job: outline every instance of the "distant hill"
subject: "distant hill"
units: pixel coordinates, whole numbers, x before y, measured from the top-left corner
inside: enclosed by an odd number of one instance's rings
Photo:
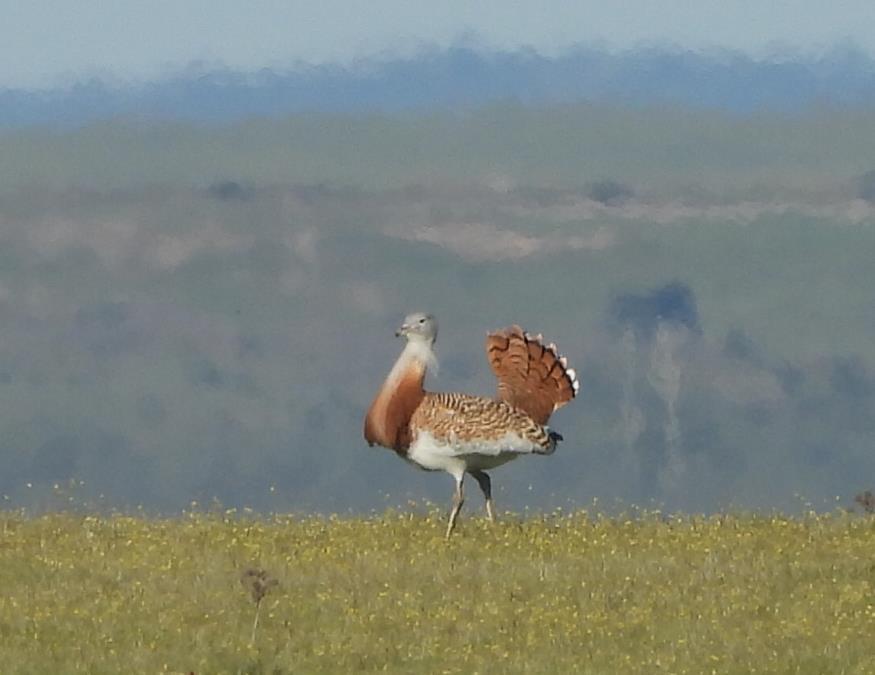
[[[616,53],[581,46],[557,57],[545,57],[533,51],[491,52],[462,47],[425,51],[408,58],[362,60],[350,66],[301,64],[287,71],[263,70],[254,73],[192,68],[168,79],[134,86],[91,79],[62,90],[30,91],[9,89],[0,91],[0,129],[35,125],[74,126],[108,118],[137,116],[149,119],[178,119],[223,123],[254,116],[276,116],[303,111],[353,113],[436,108],[464,109],[498,101],[512,101],[526,105],[544,105],[585,101],[637,105],[679,105],[746,113],[762,110],[789,112],[818,105],[846,107],[869,106],[875,103],[875,60],[856,47],[837,48],[821,57],[777,57],[760,60],[738,52],[722,51],[695,52],[666,48],[645,48]]]

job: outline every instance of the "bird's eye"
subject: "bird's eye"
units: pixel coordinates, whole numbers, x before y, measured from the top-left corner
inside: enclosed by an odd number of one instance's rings
[[[420,318],[419,322],[420,324],[424,324],[426,321],[426,319],[424,318]]]

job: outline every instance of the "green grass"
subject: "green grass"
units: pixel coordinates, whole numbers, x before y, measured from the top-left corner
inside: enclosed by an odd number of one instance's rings
[[[442,513],[392,513],[370,518],[269,517],[244,519],[234,514],[197,514],[170,520],[59,514],[30,517],[8,511],[0,517],[0,659],[4,673],[106,672],[289,673],[399,672],[669,673],[875,673],[875,519],[838,513],[798,518],[746,515],[660,519],[656,514],[609,518],[578,513],[523,519],[511,516],[494,527],[469,514],[450,543],[444,542]],[[279,583],[263,598],[255,641],[251,640],[256,606],[239,577],[250,567],[262,568]]]

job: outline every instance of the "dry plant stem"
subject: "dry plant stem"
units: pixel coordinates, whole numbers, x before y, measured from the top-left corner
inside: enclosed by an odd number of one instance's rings
[[[256,606],[256,610],[252,630],[250,642],[254,644],[257,631],[260,613],[260,606],[264,597],[270,590],[278,585],[277,580],[272,578],[265,570],[256,568],[248,568],[242,574],[240,580],[244,587],[249,591],[250,595]]]
[[[256,604],[256,610],[252,630],[250,642],[255,644],[256,635],[259,619],[261,602],[259,600]]]

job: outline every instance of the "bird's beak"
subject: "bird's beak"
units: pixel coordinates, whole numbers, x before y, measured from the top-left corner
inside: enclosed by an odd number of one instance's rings
[[[397,331],[396,329],[395,336],[397,337],[406,336],[410,328],[408,324],[402,324],[402,325]]]

